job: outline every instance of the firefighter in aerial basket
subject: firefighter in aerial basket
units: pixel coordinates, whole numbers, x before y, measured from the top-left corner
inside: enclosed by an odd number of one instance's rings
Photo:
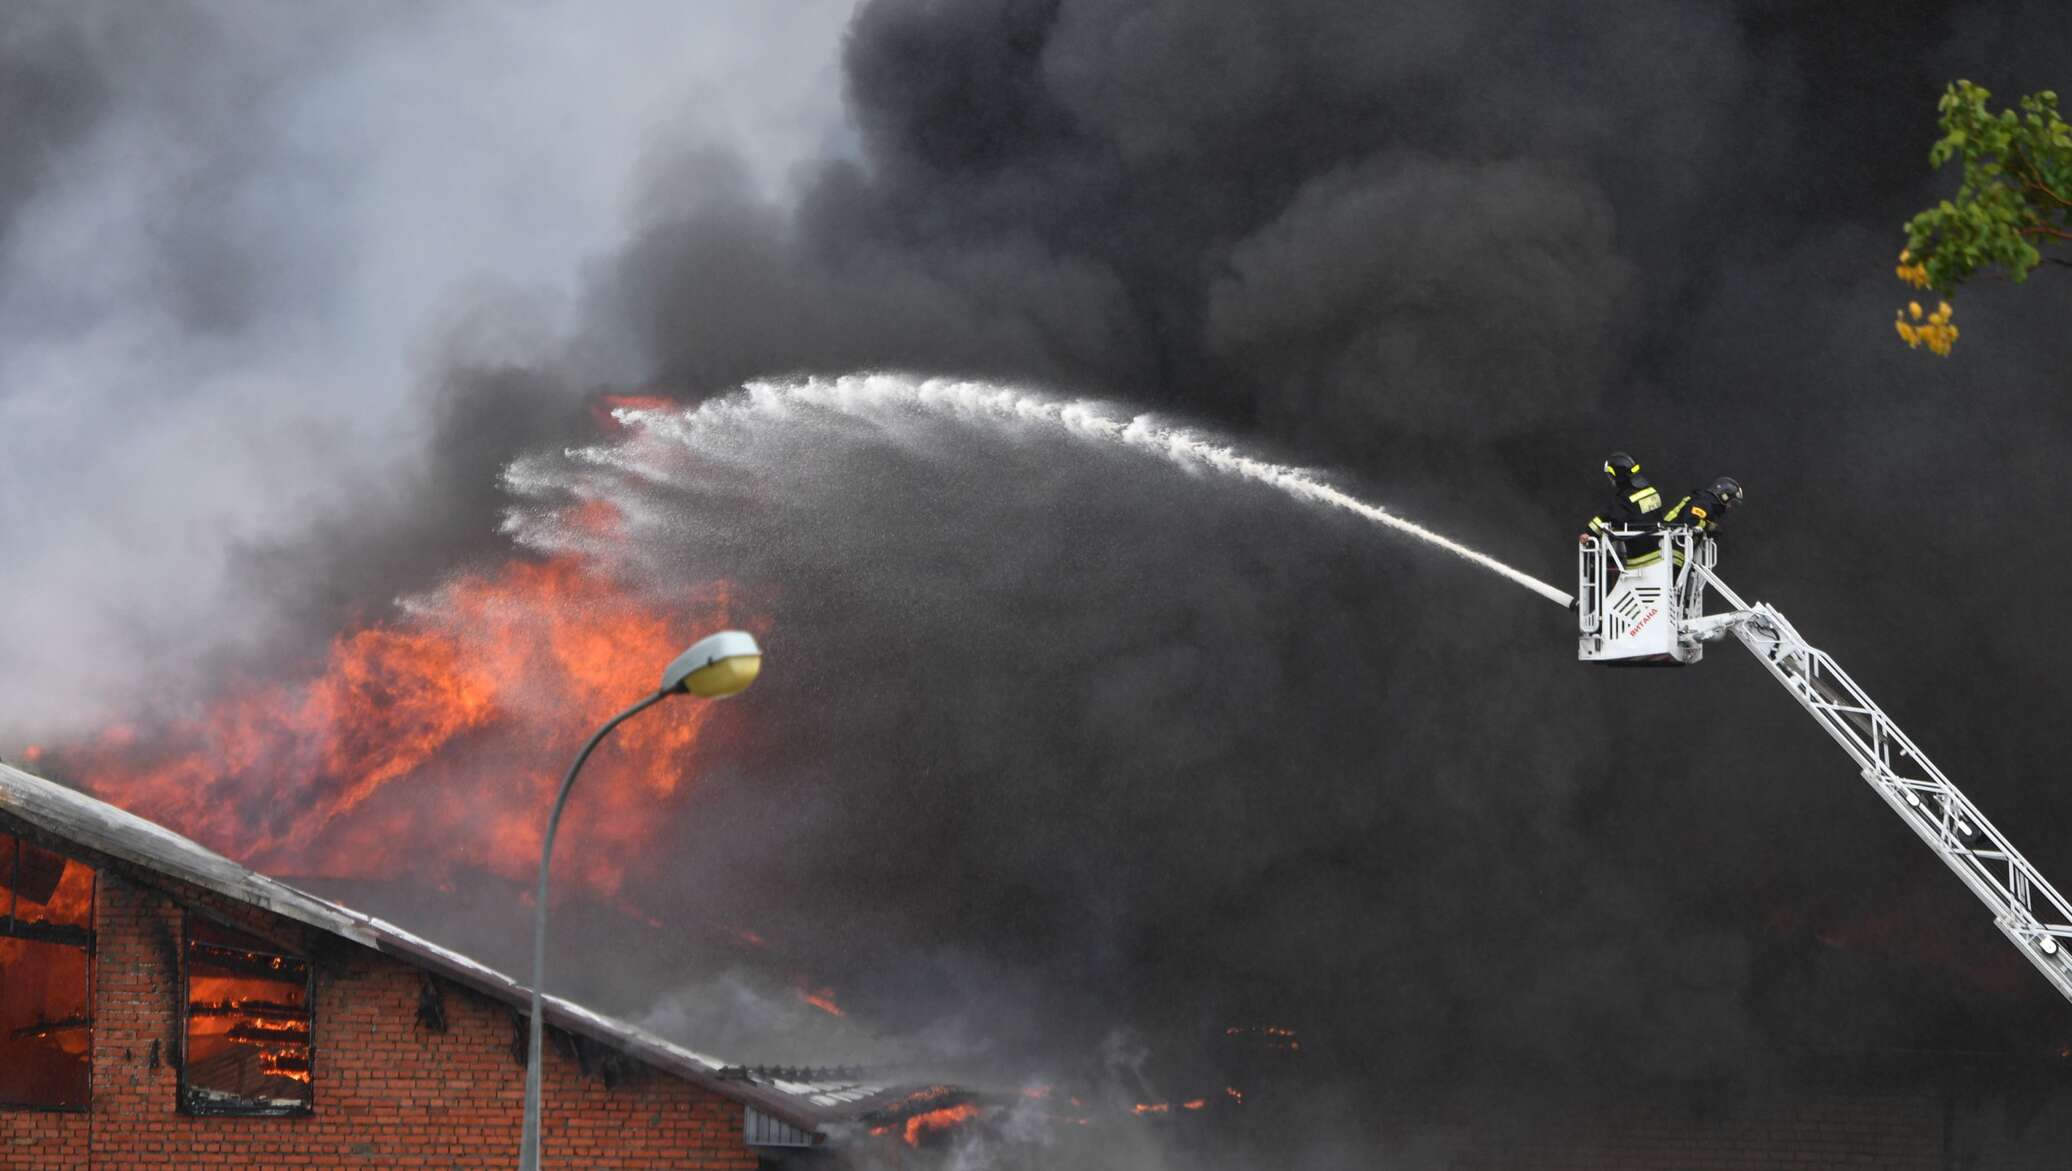
[[[1655,530],[1663,521],[1662,498],[1659,492],[1641,472],[1639,463],[1624,451],[1611,453],[1604,465],[1604,471],[1611,483],[1615,496],[1615,505],[1610,513],[1593,516],[1588,524],[1589,534],[1601,536],[1607,528]],[[1630,569],[1661,560],[1659,546],[1650,539],[1619,543],[1620,560]]]
[[[1721,475],[1705,488],[1687,495],[1662,516],[1662,523],[1669,525],[1688,525],[1707,536],[1716,534],[1725,515],[1743,500],[1744,492],[1738,481],[1731,477]]]

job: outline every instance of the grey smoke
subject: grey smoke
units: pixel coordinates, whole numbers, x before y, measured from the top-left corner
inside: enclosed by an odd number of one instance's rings
[[[1672,490],[1727,470],[1751,486],[1722,568],[1745,592],[1777,603],[1878,695],[2050,873],[2072,874],[2047,748],[2068,628],[2048,599],[2072,558],[2058,513],[2072,284],[1967,290],[1958,355],[1935,362],[1889,336],[1900,219],[1947,191],[1925,168],[1939,86],[1967,75],[2005,95],[2064,83],[2072,36],[2053,5],[1710,4],[1644,0],[1563,5],[881,0],[859,7],[839,42],[840,123],[798,78],[831,68],[836,12],[798,42],[738,7],[696,41],[743,54],[714,86],[675,88],[666,42],[552,8],[536,23],[462,6],[409,22],[194,5],[180,55],[138,70],[148,39],[50,9],[5,39],[6,88],[47,102],[6,142],[0,419],[9,439],[5,567],[8,736],[74,728],[142,698],[108,661],[217,665],[312,642],[499,545],[497,469],[592,440],[585,395],[640,388],[697,401],[753,376],[887,367],[1021,380],[1152,406],[1246,435],[1268,455],[1333,466],[1422,522],[1557,577],[1609,446],[1629,448]],[[1532,1109],[1548,1086],[1758,1075],[1803,1048],[2045,1048],[2063,1014],[1946,874],[1892,825],[1794,709],[1733,656],[1682,674],[1579,675],[1544,605],[1355,525],[1090,452],[945,431],[904,446],[867,435],[771,454],[754,494],[648,489],[671,524],[640,557],[732,566],[772,611],[773,671],[738,730],[741,763],[671,825],[684,850],[650,895],[661,908],[715,897],[791,927],[809,967],[888,1038],[961,1021],[958,1045],[1058,1067],[1127,1027],[1183,1082],[1206,1034],[1275,1016],[1314,1039],[1303,1076],[1339,1122],[1387,1091]],[[636,1011],[699,984],[664,948],[593,977],[599,999]],[[546,57],[565,86],[496,84]],[[787,115],[759,119],[765,80]]]
[[[733,147],[750,190],[780,190],[787,167],[833,137],[837,97],[829,55],[845,5],[625,4],[601,22],[584,5],[461,3],[402,12],[352,4],[179,0],[163,4],[23,3],[0,15],[0,335],[0,545],[0,603],[10,618],[0,641],[0,738],[10,749],[202,696],[227,669],[264,672],[322,638],[346,611],[375,612],[452,564],[442,546],[493,540],[494,469],[543,430],[504,405],[543,381],[532,368],[560,345],[583,262],[618,241],[652,159],[700,142]],[[387,552],[359,541],[370,530],[395,536]],[[427,422],[495,404],[448,428]]]

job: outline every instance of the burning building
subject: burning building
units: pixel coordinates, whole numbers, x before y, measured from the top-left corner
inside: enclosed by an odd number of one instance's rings
[[[391,925],[251,871],[157,825],[63,787],[0,764],[0,1168],[215,1167],[236,1163],[353,1167],[510,1165],[519,1139],[529,991],[494,970]],[[847,1071],[762,1070],[729,1065],[558,998],[548,998],[543,1135],[548,1166],[756,1169],[808,1148],[904,1094]]]

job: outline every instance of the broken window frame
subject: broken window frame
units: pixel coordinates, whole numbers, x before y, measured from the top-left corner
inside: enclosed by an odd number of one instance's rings
[[[246,928],[189,908],[183,915],[180,955],[180,1064],[177,1091],[177,1107],[182,1114],[216,1117],[301,1117],[313,1114],[315,1059],[315,964],[307,957],[258,936]],[[305,1025],[304,1050],[308,1068],[301,1099],[291,1104],[269,1099],[224,1100],[200,1098],[198,1088],[190,1085],[192,1020],[191,961],[197,945],[225,952],[240,950],[246,954],[282,960],[303,965],[303,1000],[299,1017],[282,1013],[272,1019],[300,1019]],[[242,936],[262,945],[240,949],[196,937],[194,929],[197,923]]]
[[[89,1113],[94,1091],[94,1039],[97,963],[94,929],[61,924],[21,922],[18,916],[22,853],[24,845],[86,867],[93,876],[86,909],[86,923],[93,924],[98,896],[99,869],[35,842],[29,842],[10,824],[0,820],[0,868],[6,876],[4,905],[0,905],[0,935],[38,944],[77,948],[83,953],[85,986],[82,992],[84,1018],[51,1023],[73,1025],[84,1029],[86,1040],[86,1077],[84,1091],[77,1104],[0,1101],[0,1112]]]

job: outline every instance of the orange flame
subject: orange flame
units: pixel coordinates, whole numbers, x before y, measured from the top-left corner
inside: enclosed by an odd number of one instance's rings
[[[928,1135],[953,1129],[979,1114],[982,1108],[975,1103],[963,1103],[958,1105],[940,1108],[911,1116],[905,1120],[904,1139],[908,1145],[918,1147],[922,1139]]]
[[[574,749],[598,724],[655,686],[655,673],[697,633],[728,623],[729,596],[723,583],[666,602],[646,598],[570,558],[459,576],[398,618],[340,633],[311,677],[238,689],[188,721],[147,732],[116,726],[85,747],[52,755],[97,796],[167,825],[254,867],[304,875],[351,877],[407,872],[430,880],[467,865],[523,881],[534,874],[547,808]],[[698,733],[714,709],[708,704],[681,703],[620,728],[586,768],[583,799],[570,805],[568,838],[579,843],[556,867],[596,893],[613,897],[665,820],[657,811],[694,771]]]
[[[809,989],[801,988],[797,990],[799,998],[806,1003],[832,1016],[841,1017],[846,1015],[844,1011],[834,999],[832,988]]]
[[[91,867],[72,859],[66,859],[58,884],[45,903],[47,920],[53,924],[91,926],[91,906],[95,883],[95,873]],[[22,909],[18,906],[17,913],[22,914]]]
[[[309,1026],[301,1021],[289,1020],[271,1020],[263,1018],[253,1018],[239,1022],[237,1028],[253,1034],[273,1033],[280,1034],[289,1033],[306,1034]],[[232,1002],[238,1004],[244,1002]]]
[[[293,1080],[307,1084],[311,1082],[311,1074],[306,1057],[283,1052],[267,1052],[259,1055],[260,1067],[264,1074]]]
[[[1224,1030],[1225,1036],[1236,1038],[1245,1037],[1254,1038],[1263,1049],[1285,1052],[1300,1052],[1302,1047],[1295,1029],[1282,1026],[1231,1026]]]

